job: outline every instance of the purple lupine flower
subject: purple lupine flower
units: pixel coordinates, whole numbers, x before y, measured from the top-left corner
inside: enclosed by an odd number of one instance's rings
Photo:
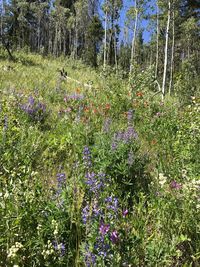
[[[97,251],[99,256],[103,258],[106,258],[107,256],[107,254],[110,248],[109,244],[105,243],[105,241],[104,236],[100,236],[96,241],[95,246],[94,244],[94,249]]]
[[[138,134],[137,133],[134,129],[134,128],[130,126],[124,131],[120,131],[114,134],[113,141],[112,139],[112,144],[111,146],[112,150],[116,150],[117,147],[119,142],[122,142],[126,144],[130,143],[133,139],[137,139],[138,138]]]
[[[62,256],[63,257],[65,253],[66,249],[64,244],[62,243],[58,244],[57,241],[53,240],[55,241],[52,241],[52,244],[54,248],[54,250],[59,251],[60,256]]]
[[[108,133],[110,129],[110,127],[112,120],[109,118],[107,118],[104,123],[103,128],[103,132]]]
[[[87,172],[85,178],[86,176],[87,181],[86,179],[86,183],[88,186],[90,191],[95,192],[97,188],[97,184],[96,175],[94,172]]]
[[[29,102],[30,106],[33,106],[35,102],[34,98],[32,97],[34,96],[30,96],[28,100],[28,104]]]
[[[120,141],[123,140],[124,136],[124,132],[122,131],[120,131],[114,134],[114,138],[116,141]]]
[[[88,168],[92,166],[91,158],[91,154],[89,149],[86,145],[83,150],[83,162],[86,168]]]
[[[177,189],[178,190],[182,188],[182,186],[179,182],[178,184],[175,180],[171,182],[170,185],[171,189]]]
[[[105,236],[108,232],[110,228],[110,225],[108,224],[101,223],[100,227],[99,228],[100,234],[103,236]]]
[[[116,244],[119,240],[118,233],[115,229],[111,234],[110,239],[113,244]]]
[[[98,178],[98,182],[97,189],[99,190],[105,186],[105,180],[106,174],[101,172],[100,172],[97,174]]]
[[[134,158],[133,153],[131,150],[128,155],[128,165],[131,167],[134,161]]]
[[[99,216],[101,212],[99,206],[98,207],[98,203],[95,202],[93,206],[92,210],[94,217],[98,217]]]
[[[86,251],[85,256],[85,263],[87,267],[95,266],[96,260],[96,255],[89,250],[89,246],[87,244],[85,250]]]
[[[84,95],[75,93],[73,93],[73,94],[65,96],[64,99],[65,103],[66,102],[69,100],[80,100],[84,99]]]
[[[82,220],[85,225],[88,221],[88,219],[90,215],[90,210],[89,205],[86,205],[82,210]]]
[[[36,121],[41,121],[45,118],[46,114],[46,105],[42,103],[37,101],[31,96],[30,96],[27,103],[23,105],[20,105],[20,107],[25,113],[29,115],[30,118]]]
[[[65,173],[59,173],[56,175],[57,177],[58,188],[62,188],[66,181],[66,177]]]
[[[132,139],[137,139],[138,137],[137,133],[136,132],[133,127],[128,127],[126,131],[124,132],[124,136],[123,140],[125,143],[129,143]]]
[[[114,199],[111,195],[109,198],[108,196],[105,200],[105,201],[107,204],[107,209],[114,211],[115,213],[115,215],[118,210],[118,199],[115,197]]]
[[[122,216],[125,218],[128,214],[128,209],[127,209],[122,212]]]
[[[66,249],[64,244],[62,242],[60,245],[61,256],[64,256]]]
[[[133,110],[129,110],[127,113],[127,116],[128,124],[131,124],[133,117]]]

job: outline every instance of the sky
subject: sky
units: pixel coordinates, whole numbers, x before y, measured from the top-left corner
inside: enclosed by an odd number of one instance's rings
[[[121,28],[123,29],[124,28],[125,21],[126,17],[127,10],[132,6],[134,5],[134,0],[123,0],[123,9],[122,9],[119,23]],[[152,31],[148,30],[148,26],[149,22],[146,20],[142,20],[141,25],[142,28],[144,28],[143,37],[145,43],[149,42],[151,38],[151,32]],[[144,11],[151,14],[152,14],[152,10],[151,12],[150,8],[148,8]],[[120,34],[120,39],[123,39],[123,30],[122,31]],[[154,2],[155,4],[155,1],[153,0],[151,0],[150,3],[152,6]],[[130,39],[132,34],[130,32]]]
[[[120,41],[124,39],[124,28],[126,17],[127,10],[132,6],[134,5],[134,0],[123,0],[123,7],[121,11],[119,22],[120,28],[121,30],[120,35],[119,37]],[[143,20],[141,23],[141,27],[144,28],[143,37],[144,42],[147,43],[150,41],[151,37],[151,32],[147,29],[148,27],[149,22],[147,20]],[[132,33],[130,29],[129,31],[129,42],[131,42],[132,37]],[[146,11],[148,13],[152,13],[152,12],[148,7]],[[155,2],[155,0],[150,0],[150,4],[156,3]],[[102,10],[101,13],[102,17],[103,15]],[[102,0],[101,2],[103,3],[104,1]]]

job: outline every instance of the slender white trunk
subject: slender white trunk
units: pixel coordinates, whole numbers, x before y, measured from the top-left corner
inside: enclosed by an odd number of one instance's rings
[[[56,21],[55,31],[54,44],[54,56],[57,56],[57,52],[58,46],[57,48],[58,44],[58,26]]]
[[[117,57],[117,48],[116,35],[116,28],[115,30],[114,43],[115,50],[114,48],[115,52],[115,62],[116,70],[118,70],[118,66]]]
[[[157,20],[157,36],[156,51],[156,59],[155,74],[155,78],[157,78],[158,72],[158,68],[159,52],[159,13],[158,0],[157,2],[156,8]]]
[[[63,52],[65,56],[66,54],[66,31],[63,27],[63,37],[64,35],[63,40]]]
[[[78,57],[78,30],[76,25],[75,36],[75,59],[79,58]]]
[[[4,4],[3,0],[2,0],[1,7],[1,37],[3,34],[3,23],[4,9]]]
[[[174,18],[175,20],[175,13],[173,8],[173,10],[172,17],[173,15],[172,20],[173,25],[172,28],[172,43],[171,56],[171,60],[170,75],[169,91],[169,95],[171,95],[173,81],[173,77],[174,63],[174,58],[175,42],[175,23]]]
[[[167,71],[168,55],[168,48],[169,32],[170,21],[171,11],[171,0],[169,0],[168,3],[168,15],[166,31],[165,49],[165,53],[164,66],[163,76],[162,91],[162,100],[164,100],[166,83],[166,75]]]
[[[39,17],[38,30],[38,52],[40,52],[40,32],[41,24],[41,20]]]
[[[135,1],[135,19],[134,32],[132,42],[131,54],[130,69],[130,75],[131,75],[133,68],[134,61],[135,57],[135,51],[136,35],[137,29],[138,17],[137,2],[136,0]]]
[[[104,71],[106,67],[106,63],[107,49],[107,3],[106,1],[106,5],[105,20],[105,24],[104,29],[105,27],[104,32]]]

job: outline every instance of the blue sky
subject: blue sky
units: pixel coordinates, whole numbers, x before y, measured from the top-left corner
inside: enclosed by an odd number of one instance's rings
[[[126,17],[126,13],[129,8],[134,5],[134,0],[123,0],[123,9],[122,9],[120,18],[119,23],[122,30],[121,31],[120,35],[120,39],[123,39],[123,30],[125,22]],[[146,42],[150,41],[151,36],[151,32],[148,30],[148,26],[149,22],[147,20],[143,20],[141,23],[141,27],[144,28],[143,37],[145,43],[148,43]],[[152,12],[148,7],[146,10],[147,13],[152,13]],[[152,6],[154,2],[155,4],[155,1],[153,0],[151,0],[150,3]],[[130,33],[130,39],[131,37],[131,31]]]
[[[134,5],[134,0],[123,0],[123,6],[120,17],[119,21],[120,29],[121,29],[120,36],[120,40],[124,39],[124,28],[126,17],[127,10],[132,6]],[[144,29],[143,36],[144,41],[146,44],[149,40],[150,41],[151,36],[151,32],[147,29],[148,25],[149,22],[147,20],[143,20],[141,23],[141,25]],[[131,41],[132,35],[131,30],[129,30],[129,41]],[[148,7],[146,11],[148,13],[152,13],[152,12]],[[155,2],[155,0],[150,0],[150,4],[156,3]],[[101,16],[103,16],[102,12],[100,12],[101,14]],[[102,0],[101,3],[105,2]]]

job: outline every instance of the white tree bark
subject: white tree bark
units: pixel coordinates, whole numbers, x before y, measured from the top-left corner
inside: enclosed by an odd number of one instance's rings
[[[158,68],[159,52],[159,13],[158,0],[157,2],[156,8],[157,22],[157,36],[156,51],[156,59],[155,74],[155,78],[157,78],[158,72]]]
[[[107,48],[107,0],[105,4],[106,4],[106,7],[105,18],[104,33],[104,63],[103,67],[104,65],[104,71],[106,67]]]
[[[167,71],[168,57],[168,46],[169,34],[169,30],[171,15],[171,0],[169,0],[168,3],[168,16],[166,30],[165,48],[165,52],[164,65],[163,77],[162,90],[162,100],[164,100],[165,93],[166,89],[166,75]]]
[[[169,95],[171,95],[173,81],[173,77],[174,63],[174,58],[175,42],[175,20],[174,22],[175,18],[175,13],[173,8],[172,19],[172,42],[171,57],[170,75],[169,91]]]
[[[136,36],[137,31],[138,15],[137,4],[137,0],[135,0],[135,17],[134,32],[132,42],[131,54],[130,69],[130,75],[131,75],[133,68],[134,61],[135,57],[135,52]]]
[[[117,48],[116,35],[116,28],[115,30],[114,43],[115,50],[114,48],[115,54],[115,64],[116,70],[118,70],[118,66],[117,55]]]
[[[3,34],[3,23],[4,9],[4,4],[3,0],[2,0],[1,7],[1,37]]]

